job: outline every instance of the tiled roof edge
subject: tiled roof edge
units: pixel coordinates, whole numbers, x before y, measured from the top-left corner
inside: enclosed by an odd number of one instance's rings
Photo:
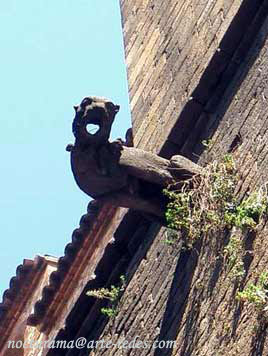
[[[41,299],[36,302],[34,308],[34,312],[28,317],[27,324],[33,326],[39,325],[45,315],[45,314],[48,307],[52,301],[56,293],[69,270],[78,252],[82,246],[83,242],[85,238],[91,230],[94,224],[101,209],[102,205],[98,202],[96,200],[92,200],[88,205],[87,214],[83,215],[80,220],[79,228],[75,229],[72,234],[72,241],[65,246],[64,256],[60,257],[58,261],[58,265],[57,270],[52,272],[49,278],[49,284],[43,288],[42,295]]]

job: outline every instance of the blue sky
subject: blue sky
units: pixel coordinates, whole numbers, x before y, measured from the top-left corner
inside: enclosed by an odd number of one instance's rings
[[[72,106],[79,103],[83,97],[89,95],[106,96],[121,106],[112,134],[113,138],[122,137],[130,126],[130,121],[119,4],[118,0],[101,1],[97,0],[71,0],[63,1],[41,0],[9,0],[1,3],[0,30],[1,54],[0,58],[1,78],[0,84],[1,100],[0,156],[1,160],[0,209],[1,213],[0,226],[1,235],[0,264],[1,277],[0,292],[0,302],[4,290],[8,288],[10,278],[15,275],[16,267],[26,258],[32,258],[37,254],[62,255],[66,244],[70,241],[72,232],[78,225],[81,216],[85,213],[89,199],[75,184],[70,167],[69,153],[65,151],[65,146],[74,141],[71,130],[71,125],[74,115]]]

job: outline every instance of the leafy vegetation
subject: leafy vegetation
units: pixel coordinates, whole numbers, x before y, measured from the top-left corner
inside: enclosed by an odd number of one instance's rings
[[[174,243],[174,236],[183,236],[188,247],[192,247],[194,242],[203,235],[211,236],[215,235],[222,236],[221,232],[229,232],[230,237],[228,243],[223,250],[224,261],[225,269],[229,278],[233,281],[241,282],[245,274],[244,263],[245,250],[243,244],[243,236],[246,231],[256,231],[261,220],[268,217],[268,203],[267,184],[264,184],[260,189],[245,196],[242,200],[237,198],[237,189],[239,176],[233,156],[228,154],[220,161],[215,160],[207,165],[202,173],[186,181],[177,189],[176,183],[168,187],[164,192],[169,201],[167,206],[166,217],[168,228],[182,232],[182,234],[172,234],[173,238],[167,240],[171,243]],[[251,283],[243,290],[237,293],[236,299],[254,306],[258,313],[260,320],[268,321],[268,272],[263,272],[260,276],[256,284]],[[209,147],[210,143],[205,141],[204,146]]]
[[[268,211],[268,203],[266,186],[262,187],[258,192],[254,192],[239,203],[236,197],[235,191],[238,181],[238,175],[235,163],[232,155],[228,154],[224,156],[222,161],[214,161],[207,165],[202,174],[196,176],[184,182],[183,186],[178,190],[175,183],[164,190],[164,194],[168,197],[169,201],[167,206],[166,217],[167,223],[169,228],[182,231],[187,238],[188,245],[192,245],[202,234],[209,234],[236,227],[242,230],[246,229],[255,230],[260,220]]]
[[[224,257],[226,262],[226,266],[227,272],[230,277],[231,280],[234,280],[241,281],[245,274],[244,264],[243,260],[244,252],[242,241],[240,236],[236,235],[232,235],[228,243],[224,249]]]
[[[177,238],[178,232],[176,230],[169,228],[167,228],[165,232],[165,238],[164,243],[169,244],[167,245],[172,245],[176,243],[178,236]]]
[[[235,211],[231,213],[226,217],[231,225],[237,226],[242,229],[248,229],[255,230],[260,220],[267,212],[267,193],[263,186],[258,192],[254,192],[241,202],[241,204],[236,207]]]
[[[259,312],[261,317],[267,319],[268,304],[268,272],[263,272],[260,276],[258,280],[257,284],[250,283],[243,291],[237,293],[236,299],[240,301],[249,303],[249,304],[254,306],[258,313]]]
[[[114,317],[117,315],[118,311],[118,305],[121,295],[125,289],[126,285],[126,283],[125,276],[121,275],[120,278],[120,285],[116,287],[117,286],[111,285],[110,289],[106,288],[102,288],[95,290],[91,290],[86,293],[89,296],[96,297],[94,298],[101,299],[106,299],[110,301],[111,302],[111,306],[107,308],[101,308],[101,313],[109,317]]]
[[[173,185],[164,190],[164,194],[169,198],[169,202],[167,206],[166,216],[168,227],[185,232],[190,243],[194,242],[198,238],[203,234],[212,232],[219,229],[224,229],[228,223],[226,219],[226,215],[232,213],[235,206],[235,202],[234,193],[237,181],[236,169],[232,156],[226,155],[223,162],[213,162],[208,165],[202,174],[194,176],[192,179],[186,181],[179,190],[175,190]]]

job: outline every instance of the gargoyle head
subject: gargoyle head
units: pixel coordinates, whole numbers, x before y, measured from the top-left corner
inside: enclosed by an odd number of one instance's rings
[[[96,145],[104,143],[108,141],[110,134],[112,124],[116,115],[120,108],[119,105],[114,105],[111,101],[104,98],[94,97],[87,97],[82,100],[80,105],[74,107],[76,114],[73,123],[73,132],[75,137],[77,141],[83,145]],[[99,126],[95,133],[91,133],[87,128],[91,124]]]

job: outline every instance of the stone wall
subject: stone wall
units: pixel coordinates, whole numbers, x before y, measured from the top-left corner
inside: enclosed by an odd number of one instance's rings
[[[268,1],[234,0],[185,1],[121,0],[122,18],[127,63],[135,145],[168,157],[174,154],[181,153],[203,165],[215,157],[219,158],[239,143],[239,149],[234,151],[241,176],[237,190],[240,197],[264,183],[268,172],[267,151],[268,120],[267,116],[268,88],[267,74],[268,70]],[[105,340],[115,343],[121,340],[133,341],[135,337],[148,342],[149,347],[124,349],[112,348],[92,351],[91,355],[209,355],[267,355],[266,325],[260,324],[253,309],[246,305],[242,306],[234,299],[239,285],[229,280],[222,251],[229,238],[228,233],[199,240],[191,251],[182,249],[180,244],[170,246],[164,242],[168,236],[168,230],[148,221],[130,211],[124,218],[114,236],[114,244],[110,249],[110,254],[117,257],[111,265],[110,278],[107,278],[107,259],[105,273],[100,268],[96,275],[103,282],[102,286],[108,286],[119,280],[120,274],[125,274],[128,284],[121,299],[118,315],[108,320],[99,312],[103,302],[97,301],[86,316],[82,326],[74,328],[75,313],[68,318],[64,339],[84,336],[89,340]],[[268,260],[267,228],[264,221],[256,234],[245,232],[244,241],[246,253],[244,259],[246,274],[241,287],[256,279],[266,267]],[[174,341],[173,346],[154,349],[153,342],[158,341]],[[77,350],[66,352],[62,351],[56,355],[86,355],[89,351]],[[204,152],[201,140],[213,138],[213,144],[209,151]],[[81,310],[81,304],[76,309],[77,316]]]
[[[238,11],[242,2],[241,0],[180,1],[169,0],[164,3],[160,1],[148,1],[136,0],[130,4],[129,1],[122,1],[122,11],[126,61],[128,70],[128,78],[135,144],[142,148],[159,151],[187,102],[194,99],[197,107],[202,100],[202,93],[193,97],[193,93],[199,83],[204,71],[215,54],[226,58],[232,49],[225,46],[221,49],[226,54],[220,54],[220,44],[227,30]]]
[[[267,175],[267,82],[268,62],[267,57],[268,35],[267,2],[227,1],[168,1],[164,3],[159,1],[126,1],[122,2],[123,24],[135,142],[137,146],[161,153],[164,144],[168,139],[171,152],[182,152],[192,158],[194,153],[201,154],[199,164],[204,164],[212,158],[221,156],[228,151],[240,134],[242,142],[236,157],[242,172],[239,191],[242,197],[245,192],[261,185]],[[229,237],[200,240],[192,251],[182,251],[179,246],[167,246],[164,242],[167,235],[166,229],[152,225],[144,236],[144,243],[133,258],[127,272],[130,282],[122,299],[118,316],[107,324],[97,338],[115,341],[122,339],[132,341],[136,335],[141,340],[174,340],[177,344],[171,348],[118,350],[97,352],[96,354],[120,355],[267,355],[266,329],[260,326],[252,309],[240,305],[234,298],[238,286],[228,279],[222,252]],[[268,260],[266,235],[267,229],[264,224],[255,236],[245,234],[245,243],[248,253],[245,258],[246,277],[243,283],[254,280],[264,270]],[[202,154],[200,140],[212,138],[214,143],[209,153]],[[185,132],[183,136],[179,131],[179,127]],[[170,154],[167,149],[163,154]]]

